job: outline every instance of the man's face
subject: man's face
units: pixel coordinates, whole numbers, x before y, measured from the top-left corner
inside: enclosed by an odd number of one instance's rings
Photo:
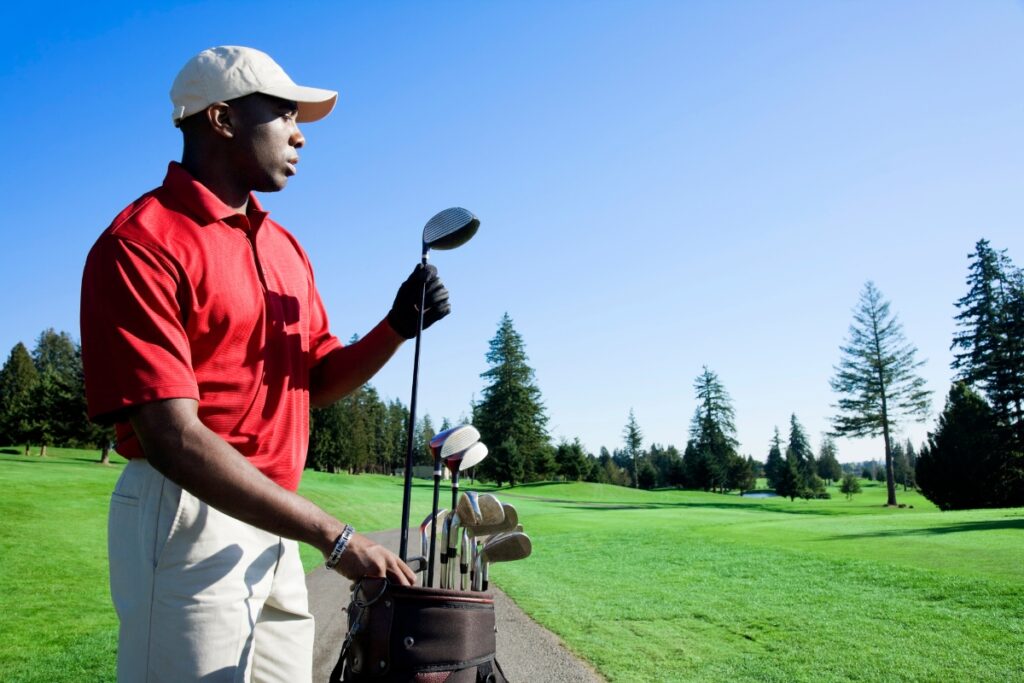
[[[295,102],[261,94],[255,94],[229,101],[234,125],[234,140],[235,164],[238,171],[252,190],[266,192],[279,191],[286,186],[288,177],[294,175],[299,158],[297,151],[306,142],[296,123],[297,106]]]

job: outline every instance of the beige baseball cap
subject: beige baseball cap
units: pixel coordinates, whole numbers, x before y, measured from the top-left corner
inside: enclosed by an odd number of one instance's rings
[[[297,85],[269,55],[253,48],[234,46],[220,46],[204,50],[188,61],[175,78],[170,94],[173,105],[172,120],[176,127],[184,118],[204,110],[215,102],[227,101],[255,93],[260,93],[298,102],[297,122],[316,121],[328,115],[334,108],[339,93],[334,91]]]

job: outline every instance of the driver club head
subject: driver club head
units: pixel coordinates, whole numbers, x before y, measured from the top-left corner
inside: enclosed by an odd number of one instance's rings
[[[454,454],[464,451],[475,443],[479,441],[480,437],[478,430],[470,425],[460,425],[444,431],[434,436],[429,443],[430,450],[435,460],[445,459]]]
[[[472,212],[460,207],[453,207],[442,211],[433,216],[425,225],[422,238],[423,253],[424,257],[429,250],[449,250],[459,247],[471,239],[476,233],[481,222]]]
[[[458,462],[458,470],[463,471],[476,466],[488,456],[488,448],[483,442],[477,442],[464,452],[461,458]]]

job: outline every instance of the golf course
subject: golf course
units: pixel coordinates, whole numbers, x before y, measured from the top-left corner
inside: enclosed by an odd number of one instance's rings
[[[738,496],[674,490],[644,491],[600,484],[544,483],[497,489],[476,486],[515,506],[535,549],[530,559],[494,566],[490,578],[526,611],[611,681],[1021,681],[1024,661],[1024,508],[942,513],[915,492],[899,492],[902,508],[884,508],[885,485],[862,482],[865,491],[848,500],[832,487],[830,500],[747,499]],[[53,448],[45,459],[0,449],[0,681],[114,681],[116,619],[108,598],[106,515],[108,497],[124,461],[115,456],[111,466],[98,465],[98,452]],[[402,494],[401,479],[371,475],[349,476],[307,472],[300,492],[364,532],[397,527]],[[429,503],[429,482],[416,482],[412,519],[422,519]],[[303,558],[310,569],[322,559],[306,547]]]

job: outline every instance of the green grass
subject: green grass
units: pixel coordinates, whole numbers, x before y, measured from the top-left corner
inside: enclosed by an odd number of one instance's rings
[[[848,501],[834,490],[832,500],[751,499],[694,492],[636,490],[588,484],[541,484],[499,490],[502,499],[515,504],[534,543],[534,555],[524,562],[495,565],[491,577],[532,615],[613,681],[1019,681],[1024,660],[1024,509],[940,513],[918,494],[898,492],[898,499],[914,508],[886,509],[884,486],[866,483],[865,492]],[[124,461],[101,468],[96,453],[56,449],[45,459],[0,453],[0,661],[0,681],[112,681],[117,623],[108,597],[105,526],[107,499]],[[301,492],[365,532],[396,527],[401,503],[401,480],[386,477],[330,475],[306,472]],[[417,482],[412,519],[418,523],[430,504],[430,483]],[[307,568],[321,562],[318,552],[305,549]]]
[[[526,562],[494,566],[492,576],[531,616],[561,635],[568,645],[613,681],[831,681],[1018,681],[1024,663],[1024,509],[941,513],[915,493],[897,495],[914,509],[885,509],[885,487],[869,485],[861,496],[820,501],[754,500],[692,492],[649,492],[570,484],[520,487],[502,492],[505,499],[515,501],[534,541],[534,555]]]

